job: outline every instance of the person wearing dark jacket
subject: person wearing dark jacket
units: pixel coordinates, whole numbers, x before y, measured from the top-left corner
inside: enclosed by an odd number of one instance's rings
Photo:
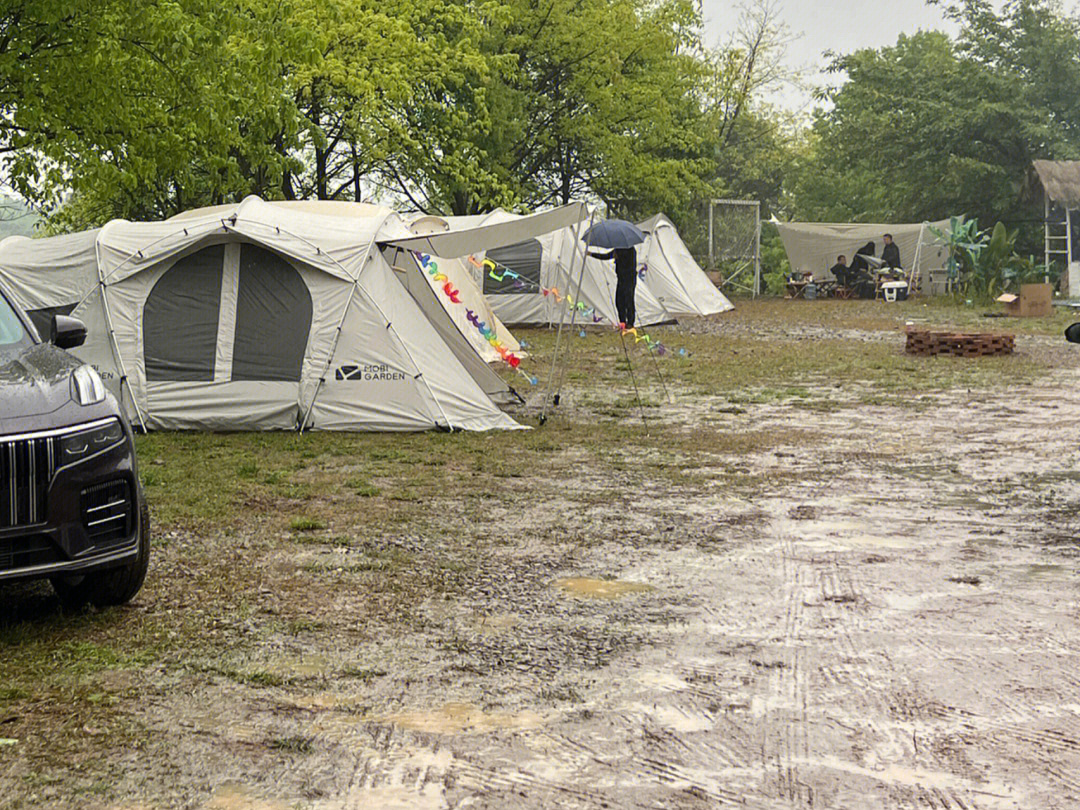
[[[619,320],[626,329],[633,328],[635,320],[635,303],[637,272],[637,252],[634,247],[628,248],[619,248],[603,253],[589,252],[589,256],[603,260],[614,260],[617,279],[615,302]]]
[[[857,250],[849,268],[849,283],[856,291],[857,298],[873,298],[875,293],[875,286],[870,274],[870,266],[864,257],[868,256],[873,257],[875,253],[875,245],[872,241]]]
[[[883,265],[891,269],[897,269],[901,268],[901,260],[898,246],[894,242],[891,234],[885,234],[883,238],[884,242],[882,257]]]
[[[844,287],[849,286],[849,277],[850,270],[846,262],[846,258],[843,254],[837,257],[837,263],[831,267],[829,272],[834,276],[838,285]]]
[[[871,241],[857,250],[850,266],[850,270],[853,276],[860,273],[868,273],[869,269],[869,264],[862,256],[874,256],[876,249],[874,242]]]

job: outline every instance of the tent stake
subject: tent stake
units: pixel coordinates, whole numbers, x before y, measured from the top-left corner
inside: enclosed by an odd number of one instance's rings
[[[620,339],[630,375],[632,380],[643,424],[648,436],[648,426],[645,415],[643,405],[638,388],[627,348],[625,342],[625,338],[623,333],[620,329]]]

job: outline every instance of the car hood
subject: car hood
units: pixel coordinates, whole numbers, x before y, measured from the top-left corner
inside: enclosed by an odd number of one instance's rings
[[[72,400],[71,373],[83,363],[52,344],[37,344],[28,348],[8,352],[0,351],[0,434],[41,430],[64,426],[108,415],[115,410],[115,405],[106,400],[110,407],[82,407]]]

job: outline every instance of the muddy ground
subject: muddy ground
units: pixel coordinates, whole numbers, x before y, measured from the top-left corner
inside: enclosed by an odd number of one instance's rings
[[[440,478],[411,492],[408,474],[365,471],[374,492],[290,497],[247,492],[234,514],[196,530],[179,518],[161,527],[150,583],[132,607],[77,616],[61,615],[44,585],[5,587],[0,694],[0,807],[191,808],[246,810],[369,808],[956,808],[1070,808],[1080,806],[1080,515],[1080,362],[1052,337],[1021,337],[1017,365],[1044,364],[1035,382],[946,387],[899,403],[867,397],[865,387],[802,379],[797,397],[710,396],[672,375],[673,404],[648,380],[650,431],[685,443],[583,446],[572,439],[616,420],[621,431],[642,431],[634,407],[597,412],[601,394],[571,381],[560,432],[491,475],[482,462],[452,470],[455,480],[476,481],[448,495]],[[322,453],[297,470],[292,486],[353,474],[353,458]],[[837,340],[867,340],[902,355],[897,331],[845,329]],[[744,335],[744,327],[695,324],[684,334]],[[274,517],[300,505],[310,524]],[[501,453],[497,437],[481,446],[485,457]],[[752,338],[768,340],[779,334],[756,326]],[[819,328],[799,340],[834,340]],[[712,439],[751,436],[749,446]],[[383,503],[397,489],[411,497]]]

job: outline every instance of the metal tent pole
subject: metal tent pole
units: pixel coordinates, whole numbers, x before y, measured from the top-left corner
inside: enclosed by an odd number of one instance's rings
[[[714,209],[715,201],[710,200],[709,205],[709,222],[708,227],[709,249],[709,270],[716,270],[714,254]]]
[[[1067,293],[1073,285],[1071,276],[1072,274],[1072,263],[1073,259],[1072,240],[1071,215],[1072,209],[1066,207],[1066,218],[1065,222],[1066,232],[1066,287]]]
[[[588,256],[586,247],[582,245],[582,260],[578,278],[577,288],[573,295],[571,310],[570,330],[573,330],[576,322],[576,317],[578,310],[578,304],[581,300],[581,290],[583,286],[583,278]],[[555,407],[559,405],[567,367],[569,363],[570,348],[567,349],[567,360],[560,369],[554,400]],[[568,274],[568,284],[572,284],[572,272],[573,258],[572,256],[571,270]],[[590,229],[595,219],[595,211],[590,217]],[[575,242],[575,257],[577,246]]]
[[[546,423],[548,410],[552,398],[552,384],[554,380],[566,317],[566,311],[569,301],[569,290],[567,290],[564,299],[551,366],[545,392],[544,403],[539,419],[541,424]],[[584,220],[580,220],[575,235],[575,248],[574,257],[576,257],[578,246],[581,241],[581,228]],[[582,245],[581,256],[581,265],[579,273],[579,285],[583,279],[586,251]],[[590,229],[596,214],[594,210],[590,215],[589,223]],[[572,283],[573,257],[568,281]]]
[[[758,297],[761,293],[761,220],[760,201],[755,206],[755,253],[754,257],[755,269],[755,274],[754,297]]]
[[[1044,283],[1048,283],[1049,279],[1051,242],[1050,227],[1050,202],[1048,194],[1044,189],[1044,266],[1045,270],[1044,277]]]

